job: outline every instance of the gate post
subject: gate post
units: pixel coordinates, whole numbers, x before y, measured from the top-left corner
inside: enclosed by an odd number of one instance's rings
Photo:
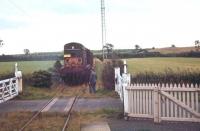
[[[17,62],[15,65],[15,77],[17,77],[17,86],[19,93],[22,93],[23,88],[22,85],[23,87],[22,82],[22,72],[20,71],[18,71]]]
[[[129,105],[130,107],[128,97],[128,92],[126,88],[129,86],[130,86],[130,81],[131,77],[130,79],[130,74],[127,73],[127,64],[125,59],[124,61],[124,73],[122,75],[123,85],[122,83],[123,87],[122,85],[123,89],[122,88],[123,92],[123,99],[124,109],[124,113],[125,117],[127,112],[128,114]]]
[[[154,93],[154,100],[153,98],[154,104],[154,109],[153,107],[154,112],[153,116],[154,114],[154,122],[156,123],[160,123],[161,122],[160,115],[160,98],[159,94],[160,96],[159,92],[160,88],[159,86],[155,84],[154,86],[154,90],[153,95]]]

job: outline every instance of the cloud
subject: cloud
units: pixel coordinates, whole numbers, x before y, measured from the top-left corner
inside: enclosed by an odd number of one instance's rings
[[[59,15],[51,13],[52,14],[46,13],[41,13],[39,14],[34,14],[31,19],[23,18],[27,21],[28,25],[28,26],[15,29],[7,29],[2,31],[1,29],[0,34],[3,38],[7,46],[5,47],[10,50],[9,51],[4,53],[10,53],[14,52],[18,53],[22,53],[23,49],[26,48],[30,49],[31,52],[48,51],[62,51],[63,49],[64,44],[74,41],[82,43],[87,47],[93,49],[97,49],[101,48],[100,37],[101,37],[100,30],[100,25],[99,16],[93,15]],[[13,45],[18,45],[14,47],[13,49]],[[18,18],[12,18],[13,20]]]
[[[82,43],[87,47],[91,49],[101,49],[101,33],[100,0],[58,0],[54,1],[38,0],[21,0],[17,1],[14,1],[19,7],[26,11],[25,15],[12,5],[5,1],[0,4],[0,37],[4,40],[6,45],[0,49],[7,53],[23,53],[23,48],[28,48],[31,52],[48,51],[59,51],[63,50],[63,44],[73,41]],[[198,16],[200,12],[198,8],[199,4],[199,1],[193,0],[170,0],[166,1],[154,0],[105,0],[106,4],[106,20],[107,42],[114,44],[115,48],[134,48],[135,43],[143,47],[151,47],[153,46],[158,47],[169,46],[174,43],[177,46],[189,46],[193,45],[193,41],[200,38],[200,25],[199,27],[200,19]],[[17,47],[12,46],[17,44]]]

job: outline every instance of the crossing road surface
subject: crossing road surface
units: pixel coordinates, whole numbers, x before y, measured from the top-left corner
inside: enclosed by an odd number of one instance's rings
[[[119,99],[107,98],[89,99],[80,98],[75,104],[74,109],[74,110],[79,111],[90,111],[105,108],[122,109],[122,107],[123,107],[121,102]],[[37,111],[41,109],[48,101],[49,100],[12,100],[4,103],[0,104],[0,113],[6,112],[25,111]],[[65,98],[56,98],[49,103],[48,106],[41,112],[67,112],[69,109],[73,99],[73,97],[67,97]]]
[[[111,131],[200,131],[200,124],[198,123],[186,122],[185,123],[179,122],[163,122],[160,124],[154,124],[152,120],[141,120],[133,119],[129,121],[125,121],[124,119],[111,119],[106,122],[108,124],[100,125],[102,130],[104,129],[108,130],[108,125]],[[77,111],[90,111],[98,109],[106,108],[121,109],[123,108],[122,102],[118,99],[109,98],[87,99],[81,98],[75,103],[74,108]],[[37,111],[41,109],[49,100],[11,100],[0,104],[0,113],[8,112],[23,111]],[[68,111],[73,100],[73,97],[68,97],[64,98],[55,98],[49,103],[47,107],[43,109],[43,112],[66,112]],[[84,128],[93,130],[95,126],[96,125],[90,125],[92,126],[87,126],[83,127],[83,131],[84,131]],[[98,125],[99,127],[99,124],[95,124]]]

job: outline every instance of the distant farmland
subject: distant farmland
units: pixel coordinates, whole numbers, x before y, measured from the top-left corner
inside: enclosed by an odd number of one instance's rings
[[[165,48],[161,48],[151,49],[148,51],[153,52],[158,52],[162,54],[175,54],[187,52],[196,51],[196,48],[194,47],[167,47]]]
[[[150,71],[158,73],[158,72],[162,73],[163,72],[168,68],[170,68],[174,71],[177,72],[186,71],[184,70],[196,71],[200,72],[200,59],[198,58],[189,58],[171,57],[169,58],[132,58],[127,60],[128,66],[128,72],[130,72],[132,74],[136,74],[142,72]]]
[[[156,57],[152,58],[135,58],[127,59],[128,67],[128,72],[132,73],[133,74],[141,72],[149,71],[156,72],[163,72],[168,68],[170,68],[174,70],[175,71],[185,71],[183,70],[199,71],[200,73],[200,59],[198,58],[183,58],[179,57],[161,58]],[[52,67],[55,62],[56,61],[25,61],[21,62],[17,62],[18,64],[19,70],[22,70],[23,74],[31,73],[38,70],[47,70]],[[0,62],[0,74],[2,74],[10,72],[14,72],[14,66],[15,62]],[[96,65],[100,66],[99,63],[96,63]]]
[[[23,74],[28,74],[38,70],[46,70],[50,68],[51,67],[53,67],[53,64],[56,62],[54,61],[21,61],[16,63],[18,63],[18,67],[20,71],[21,70]],[[16,62],[0,62],[0,74],[3,74],[11,72],[11,73],[14,72],[14,66]]]

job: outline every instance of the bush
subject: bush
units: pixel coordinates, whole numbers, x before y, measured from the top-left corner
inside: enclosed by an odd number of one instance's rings
[[[171,84],[169,83],[180,84],[187,84],[185,83],[192,84],[196,84],[200,85],[200,71],[194,71],[193,69],[189,69],[184,71],[180,71],[176,72],[171,69],[172,68],[167,68],[164,73],[160,73],[148,72],[141,73],[134,75],[132,75],[131,81],[134,83],[165,83]]]
[[[48,70],[52,75],[52,81],[55,83],[57,83],[61,81],[61,76],[60,71],[62,67],[62,65],[60,61],[58,60],[54,63],[53,67],[48,69]]]
[[[39,87],[50,87],[52,84],[51,77],[51,73],[50,73],[46,71],[37,71],[32,74],[31,82],[32,86]]]
[[[31,73],[29,74],[22,74],[23,84],[26,85],[33,85],[31,84],[32,82],[32,74]]]
[[[62,66],[61,62],[58,60],[54,63],[53,70],[54,68],[54,72],[59,72]]]
[[[111,89],[111,90],[114,89],[115,84],[114,75],[115,75],[114,72],[114,68],[116,67],[120,67],[121,69],[119,70],[124,71],[122,70],[123,68],[123,62],[120,60],[118,60],[114,59],[116,60],[106,61],[104,64],[102,74],[102,80],[104,88]]]

